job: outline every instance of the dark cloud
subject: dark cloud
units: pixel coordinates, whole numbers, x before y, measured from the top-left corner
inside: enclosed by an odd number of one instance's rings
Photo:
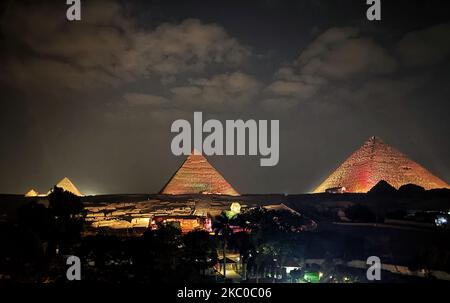
[[[294,64],[300,71],[300,73],[307,75],[328,77],[336,79],[343,79],[354,76],[364,74],[382,74],[389,73],[395,70],[396,66],[395,60],[390,56],[386,50],[369,37],[360,36],[358,30],[354,28],[331,28],[322,34],[305,49]]]
[[[257,94],[260,86],[257,80],[252,76],[239,72],[235,72],[224,74],[217,74],[210,78],[202,78],[189,81],[191,85],[180,87],[175,87],[171,89],[174,101],[181,105],[193,105],[194,107],[220,111],[226,109],[237,109],[249,104]]]
[[[159,96],[151,95],[147,94],[131,93],[125,93],[124,98],[129,105],[134,106],[144,106],[159,107],[163,107],[167,106],[169,102],[166,98]]]
[[[450,53],[450,23],[433,26],[425,29],[410,32],[401,39],[398,43],[398,50],[401,56],[402,62],[407,65],[414,66],[421,66],[440,63],[444,60],[449,59]]]
[[[196,19],[187,19],[179,23],[163,23],[153,28],[148,29],[138,26],[133,18],[127,17],[125,8],[112,1],[93,1],[83,4],[83,18],[81,22],[70,23],[65,20],[64,10],[59,7],[38,4],[31,6],[14,6],[8,10],[2,23],[3,31],[9,40],[26,47],[30,54],[24,58],[17,57],[15,53],[10,53],[3,64],[8,76],[4,76],[4,81],[38,89],[47,83],[73,89],[85,90],[90,87],[115,86],[153,75],[157,75],[165,82],[174,81],[169,77],[188,72],[201,72],[214,65],[227,66],[238,66],[250,53],[249,48],[240,44],[235,38],[229,36],[221,26],[214,24],[205,24]]]
[[[2,100],[0,104],[1,152],[0,192],[22,192],[32,185],[44,190],[66,174],[83,188],[96,192],[157,192],[183,160],[170,153],[170,123],[179,118],[192,120],[193,110],[203,110],[205,118],[228,119],[280,119],[280,164],[272,168],[260,168],[258,159],[253,157],[214,157],[210,159],[239,192],[303,192],[311,190],[317,184],[369,136],[379,135],[446,180],[450,178],[447,116],[450,72],[449,21],[439,14],[439,18],[406,18],[403,5],[413,15],[420,12],[405,4],[384,4],[383,22],[368,25],[362,1],[303,1],[247,2],[229,1],[213,5],[208,2],[169,4],[164,2],[138,1],[129,3],[90,1],[83,4],[82,22],[65,21],[65,5],[48,2],[10,3],[2,14],[0,51]]]

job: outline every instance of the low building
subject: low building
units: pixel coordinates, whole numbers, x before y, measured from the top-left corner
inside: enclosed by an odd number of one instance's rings
[[[164,224],[171,223],[176,225],[180,228],[182,233],[187,233],[196,230],[204,230],[208,232],[212,232],[211,218],[203,216],[187,215],[184,216],[154,216],[151,221],[149,225],[150,229],[157,229],[160,224]]]
[[[346,192],[346,187],[342,187],[340,186],[338,187],[334,187],[326,189],[325,193],[338,194],[342,194]]]

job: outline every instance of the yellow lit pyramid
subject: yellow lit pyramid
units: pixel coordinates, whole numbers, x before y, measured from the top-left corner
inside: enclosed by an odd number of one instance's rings
[[[25,195],[25,197],[37,197],[39,195],[38,192],[33,189],[30,189]]]
[[[63,179],[56,184],[56,187],[62,188],[65,191],[71,192],[73,194],[77,196],[83,196],[82,194],[74,184],[66,177],[63,178]],[[47,193],[50,194],[52,190],[51,190]]]

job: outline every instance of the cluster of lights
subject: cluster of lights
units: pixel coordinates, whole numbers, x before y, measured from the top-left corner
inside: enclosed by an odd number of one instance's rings
[[[445,225],[447,225],[448,221],[446,217],[442,216],[438,216],[435,220],[435,222],[436,226],[441,227]]]

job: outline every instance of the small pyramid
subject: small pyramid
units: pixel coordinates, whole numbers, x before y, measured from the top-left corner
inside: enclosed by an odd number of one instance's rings
[[[38,192],[33,189],[30,189],[25,195],[25,197],[36,197],[40,194]]]
[[[411,160],[405,155],[385,143],[379,137],[371,137],[362,147],[355,152],[340,166],[318,187],[314,191],[314,193],[324,192],[330,188],[345,187],[347,192],[363,193],[367,192],[380,181],[384,180],[397,189],[406,184],[415,184],[421,186],[426,189],[443,188],[449,188],[449,184],[435,176],[419,164]]]
[[[65,191],[71,192],[73,194],[77,196],[83,196],[76,186],[66,177],[63,178],[63,179],[58,182],[55,186],[61,188]],[[47,193],[50,194],[52,190],[51,190]]]
[[[234,189],[212,165],[207,161],[205,157],[197,152],[193,151],[187,158],[181,166],[172,177],[162,190],[161,194],[177,195],[186,194],[212,194],[236,196],[239,195]]]

